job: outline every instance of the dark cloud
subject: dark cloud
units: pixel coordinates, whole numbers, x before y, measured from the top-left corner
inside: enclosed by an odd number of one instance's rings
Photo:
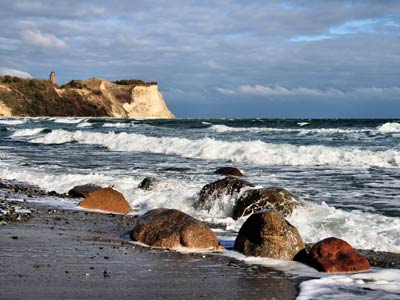
[[[400,112],[400,97],[396,90],[400,73],[400,1],[336,1],[332,0],[282,1],[162,1],[156,0],[124,1],[44,1],[0,1],[0,69],[26,72],[36,77],[47,77],[50,70],[56,69],[60,82],[77,78],[100,77],[108,79],[137,78],[159,82],[168,103],[179,116],[256,116],[283,117],[295,114],[315,116],[331,114],[337,117],[353,115],[360,117],[377,113],[376,117],[393,116],[393,106]],[[360,112],[359,101],[369,101]],[[342,93],[333,95],[334,91]]]

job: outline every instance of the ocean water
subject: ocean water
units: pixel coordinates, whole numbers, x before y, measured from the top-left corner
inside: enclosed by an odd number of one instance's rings
[[[360,248],[400,253],[400,120],[307,120],[229,119],[132,120],[128,119],[53,118],[0,118],[0,178],[24,181],[38,186],[49,191],[66,192],[76,185],[87,183],[113,185],[126,196],[137,214],[156,207],[176,208],[215,225],[223,238],[231,242],[245,219],[235,221],[228,217],[237,196],[221,198],[210,211],[197,210],[193,208],[200,190],[206,184],[222,177],[212,172],[220,166],[236,166],[246,174],[245,179],[263,187],[283,187],[304,200],[305,205],[296,209],[288,220],[298,228],[305,242],[311,243],[330,236],[335,236],[346,240],[355,247]],[[400,280],[398,270],[375,270],[366,278],[350,277],[326,277],[303,283],[299,299],[324,299],[318,292],[331,288],[332,294],[363,295],[363,300],[383,294],[380,299],[400,299]],[[149,176],[157,177],[163,183],[153,191],[144,191],[137,188],[142,179]],[[72,208],[77,204],[70,200],[50,198],[32,199],[63,207]]]

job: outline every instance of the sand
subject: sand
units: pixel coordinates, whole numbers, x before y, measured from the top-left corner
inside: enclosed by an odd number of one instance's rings
[[[231,259],[215,255],[185,254],[164,250],[145,248],[130,244],[124,236],[132,227],[135,222],[135,217],[79,211],[57,210],[46,207],[40,207],[31,203],[23,203],[19,206],[33,208],[32,217],[25,221],[14,221],[0,227],[0,299],[7,299],[230,299],[295,299],[298,292],[297,286],[301,279],[290,277],[284,273],[263,267],[246,265]]]

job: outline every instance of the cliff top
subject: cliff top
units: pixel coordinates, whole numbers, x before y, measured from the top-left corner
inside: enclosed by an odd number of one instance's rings
[[[66,88],[93,88],[100,85],[102,83],[108,85],[106,86],[116,85],[133,87],[138,86],[146,86],[146,87],[159,84],[156,82],[146,82],[142,80],[132,79],[125,79],[113,81],[109,81],[101,78],[92,78],[84,80],[72,80],[60,86],[61,89]],[[54,86],[50,81],[46,79],[28,78],[22,78],[14,76],[4,75],[6,76],[0,76],[0,84],[17,84],[21,86],[25,84],[36,85],[35,84],[41,84],[49,86]]]

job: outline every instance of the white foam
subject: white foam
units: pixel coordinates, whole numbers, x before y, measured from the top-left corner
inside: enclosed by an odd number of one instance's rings
[[[0,124],[9,125],[20,125],[25,123],[28,121],[25,119],[0,119]]]
[[[385,134],[386,133],[399,133],[400,131],[400,123],[390,122],[388,122],[378,127],[377,130],[381,133]]]
[[[47,191],[55,191],[59,193],[64,193],[68,191],[74,186],[89,183],[108,186],[109,185],[114,184],[114,177],[98,173],[86,174],[52,174],[43,169],[43,171],[37,170],[29,170],[16,167],[3,166],[0,170],[0,179],[16,180],[38,186]]]
[[[365,150],[349,147],[334,147],[310,145],[306,146],[300,146],[285,144],[275,144],[258,141],[231,142],[205,138],[194,140],[175,137],[152,137],[140,134],[122,132],[117,134],[113,132],[107,133],[86,132],[80,131],[71,132],[63,130],[55,130],[43,136],[32,140],[33,143],[60,144],[74,141],[84,144],[91,144],[102,145],[113,151],[142,152],[176,155],[184,157],[214,160],[223,160],[233,162],[248,163],[260,165],[318,166],[324,165],[339,166],[367,167],[371,166],[391,168],[400,166],[400,150],[375,151]]]
[[[302,129],[296,128],[282,128],[260,127],[242,127],[244,128],[236,127],[232,127],[225,125],[213,125],[209,129],[219,133],[230,132],[248,132],[259,133],[263,132],[278,133],[296,133],[300,135],[315,134],[325,135],[330,134],[342,134],[363,133],[371,132],[371,129],[351,129],[329,128]],[[304,126],[308,124],[307,122],[302,122],[300,126]]]
[[[54,118],[54,123],[58,123],[71,124],[75,124],[79,123],[85,119],[83,118],[79,118],[65,117],[61,117],[59,118]]]
[[[362,300],[389,300],[400,299],[400,270],[394,269],[387,269],[385,270],[376,270],[372,272],[349,275],[341,275],[331,276],[307,281],[300,283],[300,293],[296,299],[297,300],[309,300],[313,299],[328,300],[353,300],[357,299]]]
[[[19,137],[34,136],[39,134],[46,128],[33,128],[31,129],[23,129],[17,130],[10,136],[13,137]]]
[[[400,218],[390,217],[378,214],[358,211],[345,211],[341,209],[337,209],[324,203],[320,205],[315,203],[305,202],[304,206],[296,208],[288,219],[298,230],[306,243],[312,243],[332,236],[343,239],[350,243],[354,248],[400,253]]]
[[[94,124],[92,123],[90,123],[86,121],[82,122],[77,125],[77,128],[83,128],[90,127]]]
[[[298,122],[297,125],[299,125],[301,127],[305,126],[311,123],[307,122]]]
[[[103,124],[102,128],[103,127],[108,128],[125,128],[132,127],[132,124],[130,123],[123,123],[119,122],[117,123],[107,123]]]

